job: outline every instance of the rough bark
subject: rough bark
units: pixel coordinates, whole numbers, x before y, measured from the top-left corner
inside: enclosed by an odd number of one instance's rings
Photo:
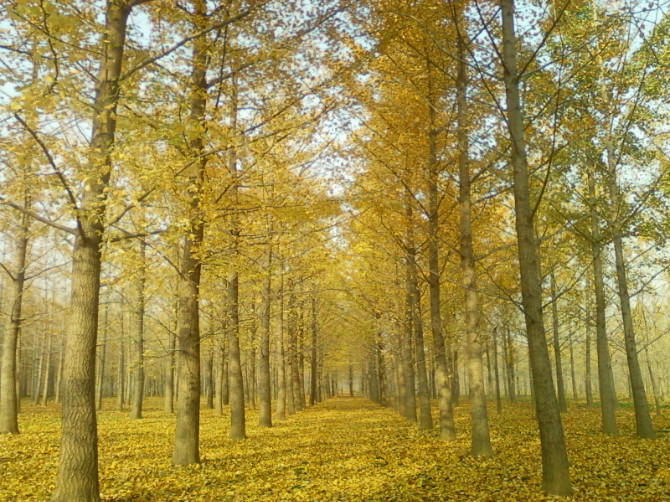
[[[10,433],[19,434],[18,421],[17,370],[17,349],[22,320],[22,308],[25,279],[25,272],[28,242],[29,220],[27,215],[21,213],[12,266],[12,273],[10,291],[10,303],[8,324],[4,330],[2,344],[2,355],[0,361],[0,433]]]
[[[194,40],[191,58],[192,63],[189,93],[189,115],[186,122],[189,153],[194,159],[187,173],[189,189],[186,194],[188,226],[184,236],[178,289],[179,307],[177,338],[177,391],[175,437],[172,458],[173,465],[185,465],[199,463],[200,379],[201,367],[199,301],[202,264],[198,256],[204,237],[204,224],[200,208],[207,157],[203,156],[204,148],[203,129],[206,116],[207,94],[207,73],[209,45],[205,36]],[[204,0],[193,0],[193,23],[195,28],[201,30],[207,26],[208,20]]]
[[[67,335],[64,371],[64,395],[62,408],[61,444],[56,486],[51,498],[51,502],[96,502],[100,500],[98,479],[97,426],[95,408],[95,358],[98,318],[101,261],[101,247],[103,240],[105,206],[112,166],[112,154],[116,125],[116,110],[119,97],[119,80],[121,73],[128,15],[132,7],[132,2],[111,0],[106,4],[105,31],[103,38],[99,73],[94,97],[92,127],[88,164],[88,172],[78,213],[77,228],[73,256],[70,328]]]
[[[551,375],[551,368],[543,323],[540,263],[533,225],[533,213],[531,207],[529,178],[524,133],[524,121],[521,106],[517,65],[516,38],[514,23],[514,0],[500,0],[503,34],[503,48],[502,52],[507,111],[507,122],[511,143],[511,165],[513,172],[513,187],[523,308],[529,345],[531,365],[541,443],[544,490],[553,495],[568,496],[572,494],[565,443],[561,420]]]

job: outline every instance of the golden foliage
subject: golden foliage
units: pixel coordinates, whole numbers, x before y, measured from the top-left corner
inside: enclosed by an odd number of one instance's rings
[[[324,501],[529,501],[567,500],[541,494],[539,450],[535,420],[527,403],[506,404],[502,416],[490,411],[492,442],[496,457],[476,460],[469,455],[469,413],[466,405],[455,409],[459,435],[454,443],[441,442],[434,433],[423,433],[390,409],[381,408],[359,398],[336,398],[293,416],[271,429],[257,429],[255,412],[249,412],[248,440],[235,442],[227,439],[228,416],[217,417],[209,409],[202,412],[201,440],[202,464],[189,467],[170,466],[174,418],[162,415],[158,399],[150,398],[144,420],[132,421],[123,413],[104,411],[99,415],[101,496],[105,502]],[[564,417],[575,494],[569,501],[670,501],[670,445],[667,437],[652,441],[633,439],[633,417],[630,408],[618,411],[622,434],[618,437],[607,437],[599,433],[599,409],[573,406]],[[59,418],[56,408],[46,410],[27,404],[21,418],[23,432],[20,436],[0,435],[0,500],[27,502],[48,499],[57,464]]]

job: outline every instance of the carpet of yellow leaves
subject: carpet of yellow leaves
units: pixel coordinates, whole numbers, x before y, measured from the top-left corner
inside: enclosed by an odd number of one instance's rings
[[[566,499],[541,494],[539,444],[535,422],[528,403],[507,404],[500,416],[490,409],[491,432],[495,458],[478,460],[469,456],[468,410],[466,405],[455,409],[459,435],[454,443],[444,443],[433,433],[422,432],[390,410],[381,408],[359,398],[336,398],[294,415],[271,429],[257,429],[254,410],[248,411],[248,440],[234,442],[227,439],[228,417],[215,416],[211,410],[203,410],[201,429],[202,465],[176,468],[170,465],[174,418],[162,415],[159,400],[149,399],[145,418],[134,422],[124,413],[103,410],[99,415],[100,467],[101,495],[106,502],[169,502],[388,501],[542,501]],[[632,410],[619,410],[620,436],[610,438],[599,433],[599,409],[574,406],[564,416],[575,494],[569,501],[670,501],[670,445],[667,436],[654,441],[634,439]],[[55,406],[47,409],[26,404],[20,418],[22,435],[0,435],[0,501],[45,501],[52,490],[56,471],[59,439],[59,413]],[[667,426],[670,418],[667,414],[657,418],[657,427]]]

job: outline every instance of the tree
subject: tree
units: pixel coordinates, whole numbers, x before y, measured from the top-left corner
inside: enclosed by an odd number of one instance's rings
[[[529,344],[533,382],[542,451],[543,487],[548,493],[567,496],[572,493],[568,469],[568,463],[561,421],[551,376],[551,371],[543,323],[541,281],[530,199],[530,192],[523,117],[519,91],[520,79],[517,63],[516,37],[514,19],[514,0],[501,0],[503,36],[502,61],[506,94],[507,120],[511,145],[510,161],[513,174],[513,185],[523,308]]]

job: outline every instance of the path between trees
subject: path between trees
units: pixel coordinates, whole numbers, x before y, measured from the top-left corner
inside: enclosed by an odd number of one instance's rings
[[[391,409],[382,408],[361,398],[338,397],[293,415],[269,430],[255,427],[257,416],[252,409],[248,414],[248,440],[234,442],[227,439],[228,416],[215,416],[211,409],[202,411],[201,438],[202,465],[175,468],[170,463],[175,417],[162,414],[160,400],[149,399],[144,420],[130,420],[126,413],[104,411],[99,414],[101,494],[105,502],[372,501],[455,501],[566,500],[541,495],[539,447],[533,416],[527,403],[506,404],[503,415],[491,413],[492,441],[496,457],[482,461],[469,456],[468,407],[456,407],[457,441],[450,443],[441,442],[435,433],[422,432]],[[632,415],[628,409],[620,412],[625,423],[620,438],[609,438],[596,433],[599,417],[597,409],[575,407],[564,415],[576,494],[571,500],[604,501],[608,500],[651,501],[670,500],[670,449],[667,437],[654,442],[632,439]],[[53,487],[57,463],[59,411],[26,405],[22,417],[22,435],[0,435],[0,501],[46,501]]]

